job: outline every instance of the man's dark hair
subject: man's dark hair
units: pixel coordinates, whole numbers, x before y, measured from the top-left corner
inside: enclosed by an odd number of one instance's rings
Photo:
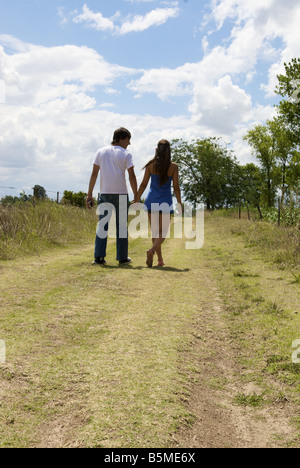
[[[126,128],[120,127],[122,128],[117,129],[114,133],[112,144],[116,144],[121,140],[123,140],[127,138],[131,139],[131,134]]]

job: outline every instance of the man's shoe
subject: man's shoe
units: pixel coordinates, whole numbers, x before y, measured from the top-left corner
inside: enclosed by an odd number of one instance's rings
[[[92,263],[92,265],[106,265],[107,263],[103,257],[98,258],[100,257],[97,258],[96,257]]]
[[[125,260],[119,261],[119,265],[121,266],[130,264],[132,261],[133,260],[129,257]]]

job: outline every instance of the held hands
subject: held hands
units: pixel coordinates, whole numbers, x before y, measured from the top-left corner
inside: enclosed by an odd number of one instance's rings
[[[140,197],[138,197],[138,193],[136,196],[135,194],[133,201],[131,202],[132,206],[133,204],[140,203]]]
[[[178,214],[181,215],[183,214],[183,205],[182,203],[178,203],[177,206]]]

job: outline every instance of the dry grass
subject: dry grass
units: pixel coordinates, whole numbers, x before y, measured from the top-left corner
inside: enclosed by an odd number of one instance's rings
[[[273,262],[281,268],[300,269],[300,228],[293,226],[279,226],[275,223],[258,220],[259,219],[248,221],[246,212],[242,212],[242,219],[238,220],[238,214],[236,211],[227,213],[223,211],[206,214],[207,219],[216,220],[220,219],[224,227],[229,226],[232,234],[238,236],[242,236],[246,242],[246,246],[256,249],[266,259]]]
[[[82,241],[87,238],[90,239],[95,232],[95,223],[96,217],[94,212],[90,212],[86,210],[69,206],[61,206],[49,201],[45,201],[34,204],[30,202],[11,205],[4,207],[0,205],[0,260],[12,259],[30,253],[38,253],[49,247],[65,245],[77,241]]]

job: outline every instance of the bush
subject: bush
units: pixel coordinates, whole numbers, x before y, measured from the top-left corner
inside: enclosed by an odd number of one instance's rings
[[[82,192],[75,193],[71,191],[65,191],[61,203],[66,205],[68,204],[74,206],[81,207],[85,207],[86,203],[87,194]]]
[[[283,222],[288,226],[295,226],[300,225],[300,209],[293,206],[289,207],[287,207],[283,210],[282,217]]]

